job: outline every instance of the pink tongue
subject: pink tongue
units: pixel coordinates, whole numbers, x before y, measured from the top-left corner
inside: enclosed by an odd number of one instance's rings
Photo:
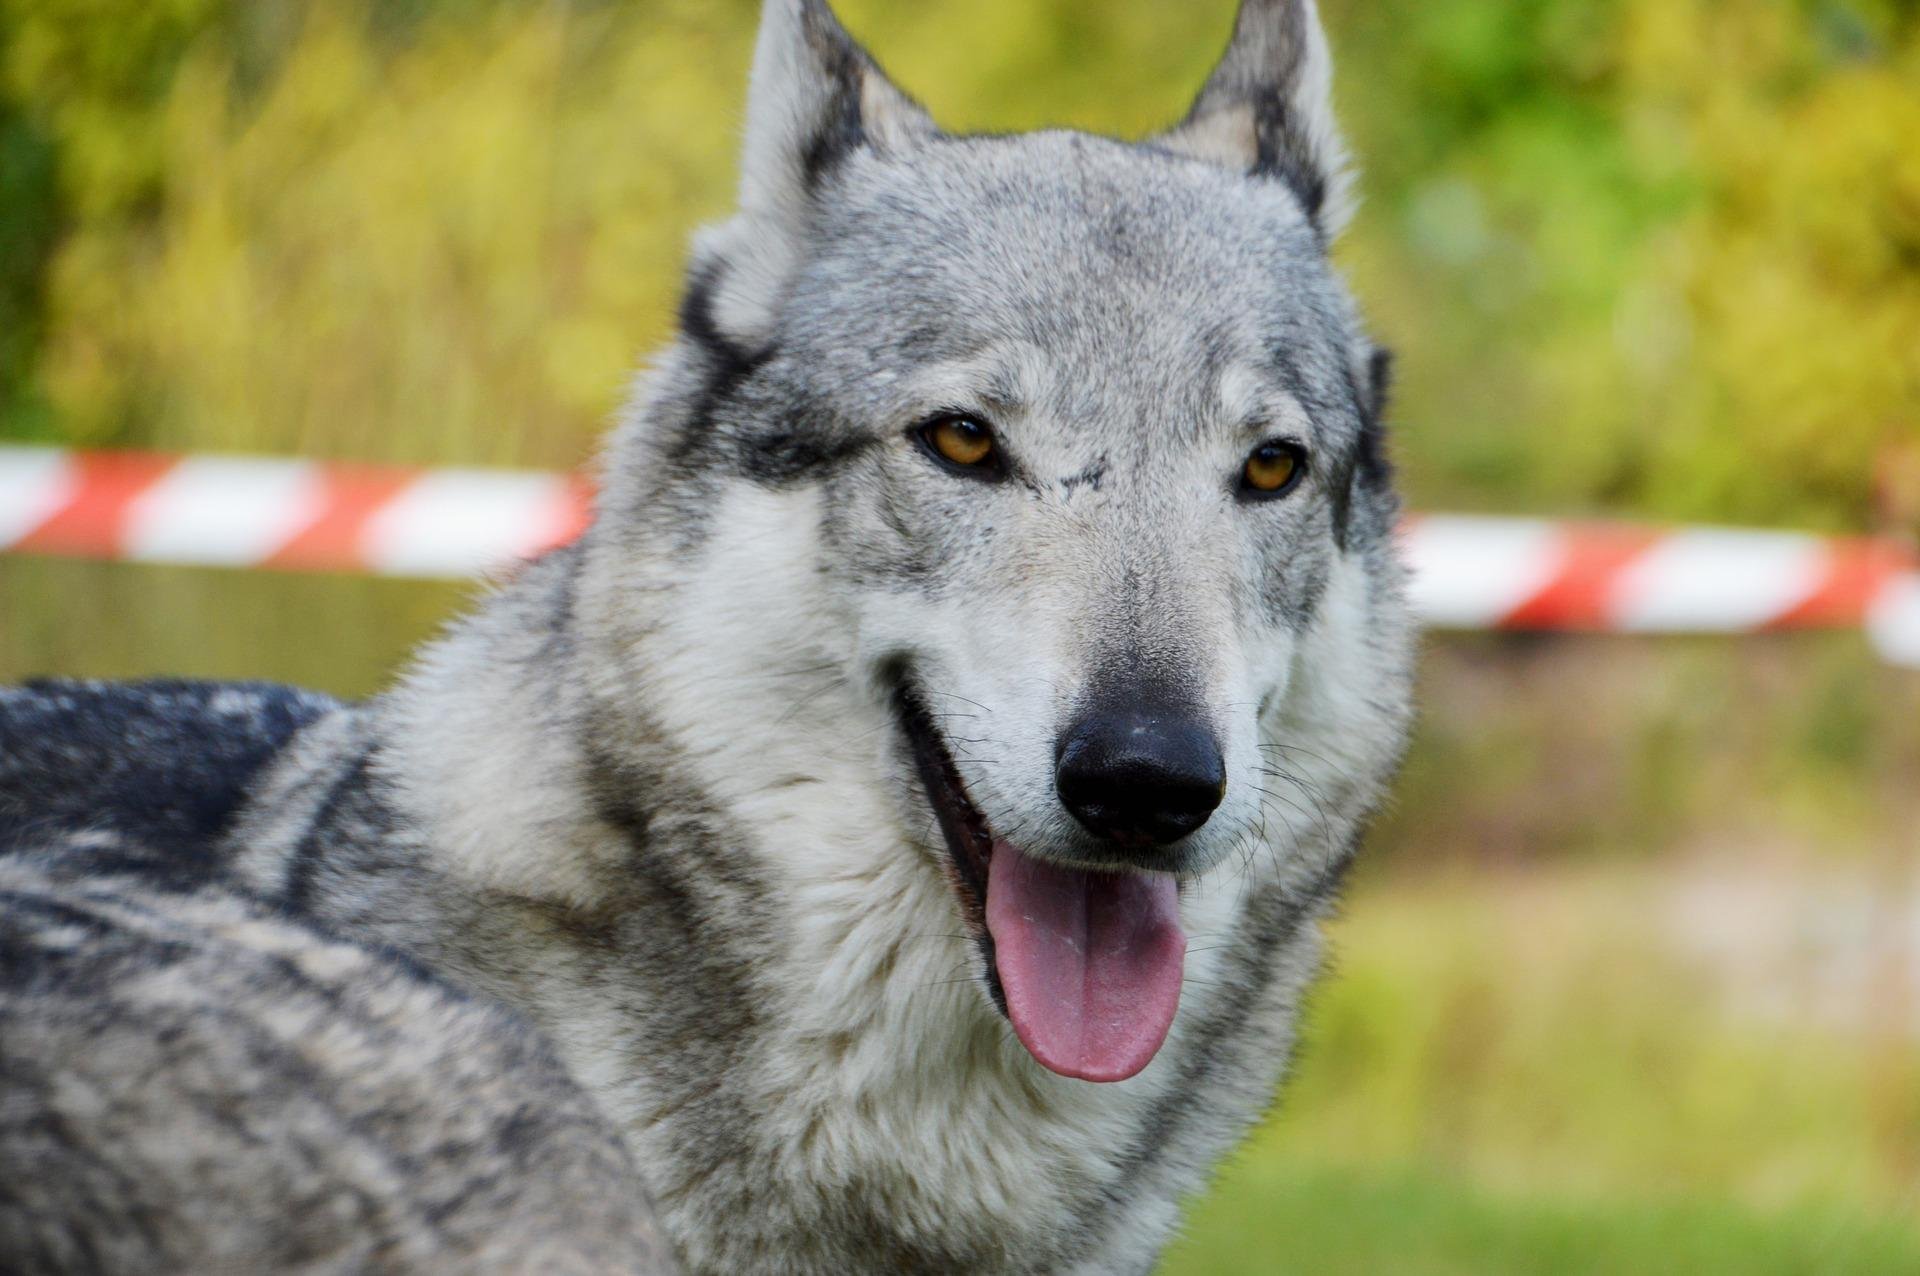
[[[986,917],[1012,1024],[1021,1041],[1042,1065],[1061,1075],[1097,1082],[1121,1081],[1140,1072],[1160,1049],[1173,1021],[1181,991],[1185,940],[1179,925],[1177,887],[1171,875],[1096,874],[1058,867],[1030,858],[1005,840],[994,841],[989,867]]]

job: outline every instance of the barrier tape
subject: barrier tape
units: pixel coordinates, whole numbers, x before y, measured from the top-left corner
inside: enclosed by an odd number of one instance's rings
[[[0,551],[140,562],[458,578],[497,569],[574,539],[590,517],[591,487],[581,478],[525,471],[403,468],[228,457],[184,457],[0,446]],[[1710,528],[1661,529],[1545,520],[1429,515],[1409,518],[1403,530],[1414,608],[1427,624],[1442,628],[1613,632],[1646,634],[1745,633],[1804,628],[1864,628],[1887,659],[1920,667],[1920,560],[1906,547],[1888,541]]]

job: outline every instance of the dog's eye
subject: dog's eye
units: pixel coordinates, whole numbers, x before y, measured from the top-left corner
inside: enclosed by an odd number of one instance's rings
[[[1283,441],[1270,441],[1255,448],[1244,464],[1241,485],[1244,494],[1261,499],[1279,497],[1292,490],[1305,473],[1306,461],[1304,450],[1295,444]]]
[[[992,433],[985,424],[974,418],[963,416],[948,416],[934,421],[920,428],[919,436],[924,446],[938,458],[951,466],[970,471],[990,472],[997,471],[997,455]]]

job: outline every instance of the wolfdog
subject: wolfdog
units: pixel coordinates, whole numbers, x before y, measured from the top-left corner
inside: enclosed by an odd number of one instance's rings
[[[212,1254],[299,1253],[302,1201],[330,1202],[336,1216],[384,1219],[386,1248],[341,1251],[398,1267],[458,1251],[483,1270],[490,1238],[640,1269],[649,1229],[589,1181],[650,1201],[678,1261],[691,1273],[1147,1273],[1176,1224],[1180,1204],[1272,1100],[1320,954],[1319,926],[1403,747],[1412,663],[1382,422],[1386,367],[1328,257],[1351,207],[1349,170],[1330,109],[1331,60],[1313,0],[1244,0],[1227,52],[1182,123],[1141,143],[1057,130],[1014,136],[950,135],[889,81],[819,0],[767,0],[751,75],[738,213],[696,238],[676,340],[642,378],[604,459],[598,515],[580,542],[521,568],[382,696],[358,705],[263,687],[37,685],[0,699],[0,839],[17,848],[0,951],[35,951],[0,978],[0,1241],[21,1255],[94,1255],[116,1209]],[[371,1009],[329,995],[357,952],[392,993]],[[52,996],[98,1033],[43,1032]],[[329,1136],[391,1161],[383,1178],[328,1147]],[[200,1044],[174,1054],[137,1038],[183,1031]],[[240,1181],[242,1209],[208,1200]],[[214,978],[236,945],[245,969]]]

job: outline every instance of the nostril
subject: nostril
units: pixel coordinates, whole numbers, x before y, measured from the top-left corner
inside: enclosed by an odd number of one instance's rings
[[[1062,802],[1081,824],[1098,837],[1126,846],[1163,845],[1187,836],[1204,824],[1223,799],[1226,785],[1224,762],[1212,732],[1197,717],[1134,710],[1085,714],[1063,737],[1057,761],[1056,788]]]

